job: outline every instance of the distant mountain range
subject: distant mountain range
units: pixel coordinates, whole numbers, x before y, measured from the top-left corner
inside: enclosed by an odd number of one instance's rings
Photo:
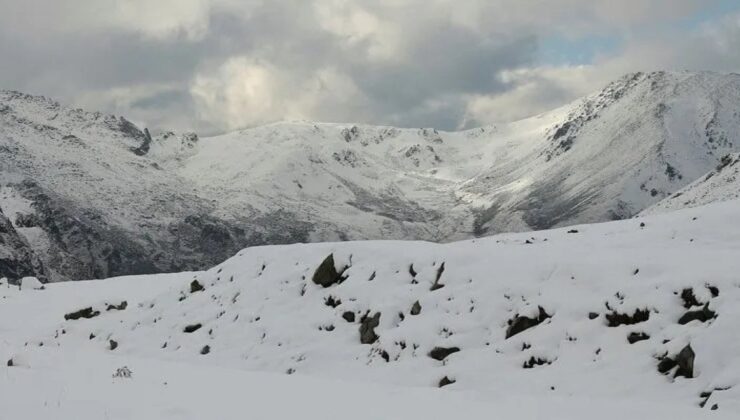
[[[154,136],[121,117],[67,108],[47,98],[0,90],[0,275],[12,278],[33,274],[50,281],[208,268],[251,245],[360,239],[408,239],[446,242],[507,231],[523,231],[633,217],[645,209],[678,208],[717,198],[709,193],[675,193],[695,181],[688,191],[715,186],[702,180],[719,167],[731,167],[727,155],[740,150],[740,74],[656,72],[629,74],[598,92],[553,111],[517,122],[459,132],[341,124],[279,123],[202,139],[194,134],[162,133]],[[732,176],[721,184],[736,185]]]

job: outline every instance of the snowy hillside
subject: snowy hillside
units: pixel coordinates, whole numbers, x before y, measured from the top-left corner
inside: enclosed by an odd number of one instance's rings
[[[48,99],[11,92],[0,92],[0,207],[46,268],[38,274],[54,280],[108,277],[123,274],[202,269],[219,262],[248,245],[368,239],[412,239],[446,242],[502,232],[520,231],[627,218],[674,193],[718,165],[722,156],[740,150],[740,116],[735,110],[740,102],[740,76],[709,73],[635,73],[611,83],[603,90],[550,113],[509,124],[450,133],[427,129],[404,129],[346,124],[279,123],[208,138],[168,133],[153,136],[122,118],[66,108]]]
[[[732,200],[740,198],[740,154],[728,154],[722,158],[717,168],[686,187],[642,212],[642,214],[652,214],[663,213],[679,209],[704,205],[711,203]]]
[[[421,418],[433,408],[458,407],[473,399],[471,419],[497,407],[510,418],[542,418],[543,413],[531,412],[534,401],[550,415],[578,414],[587,418],[619,418],[629,412],[633,418],[733,418],[740,410],[740,258],[740,200],[636,219],[529,233],[506,234],[454,243],[375,241],[251,247],[206,272],[48,285],[46,290],[0,289],[0,356],[11,365],[0,378],[0,388],[18,390],[23,399],[0,393],[0,404],[20,412],[43,412],[42,403],[90,418],[123,418],[137,412],[145,418],[197,418],[212,409],[230,419],[241,404],[271,413],[260,389],[285,389],[287,398],[276,410],[289,410],[292,394],[310,395],[306,419],[352,409],[361,395],[372,399],[384,414],[397,405],[396,418]],[[151,410],[164,410],[157,414],[123,405],[129,394],[146,402],[156,394]],[[111,404],[79,405],[80,391]],[[133,372],[132,378],[110,378],[124,364]],[[357,418],[379,418],[364,403]],[[604,407],[623,407],[608,415]]]

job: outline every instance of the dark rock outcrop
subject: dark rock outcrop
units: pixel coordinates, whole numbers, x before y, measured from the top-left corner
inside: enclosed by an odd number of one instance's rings
[[[689,311],[682,315],[678,321],[679,324],[684,325],[695,320],[702,322],[706,322],[715,318],[716,318],[717,314],[709,308],[709,304],[708,303],[703,306],[704,307],[700,310]]]
[[[22,236],[20,236],[11,222],[0,209],[0,278],[6,277],[13,283],[26,276],[37,277],[40,281],[45,282],[48,280],[44,266],[40,260]]]
[[[679,353],[672,357],[664,356],[660,359],[658,366],[658,371],[663,374],[667,374],[676,367],[674,377],[682,376],[689,379],[693,378],[695,354],[690,344],[682,349]]]
[[[439,388],[456,383],[456,380],[452,379],[451,379],[447,376],[445,376],[439,381],[438,386]]]
[[[373,344],[380,337],[376,334],[375,329],[379,324],[381,313],[377,312],[371,317],[367,314],[363,316],[360,322],[359,332],[360,334],[360,342],[363,344]]]
[[[535,367],[538,366],[548,365],[552,363],[551,361],[544,358],[542,358],[533,356],[528,359],[528,360],[524,362],[522,367],[525,369],[530,369]]]
[[[616,327],[622,325],[631,325],[643,322],[649,320],[650,315],[650,311],[647,309],[637,309],[632,315],[623,313],[616,312],[616,311],[606,314],[607,324],[610,327]]]
[[[184,327],[183,332],[186,333],[192,333],[198,330],[202,327],[202,324],[198,323],[194,324],[191,324]]]
[[[628,335],[627,339],[630,344],[633,344],[640,341],[648,340],[650,337],[649,335],[643,332],[633,332]]]
[[[128,305],[127,301],[121,301],[118,305],[112,304],[107,304],[106,307],[106,311],[110,311],[115,310],[120,311],[125,310],[128,306]]]
[[[537,317],[533,318],[517,315],[508,321],[508,326],[505,337],[507,339],[528,329],[536,326],[551,317],[540,305],[538,308],[539,313]]]
[[[422,309],[419,300],[415,301],[410,310],[410,314],[415,316],[420,314]]]
[[[193,280],[190,284],[190,293],[196,293],[205,290],[204,286],[197,280]]]
[[[91,307],[87,307],[64,315],[64,320],[77,320],[82,318],[89,319],[93,318],[100,315],[100,311],[95,310]]]
[[[346,321],[350,323],[354,323],[355,321],[355,313],[350,311],[346,311],[342,314],[342,318]]]
[[[315,271],[312,277],[313,283],[320,285],[326,288],[332,286],[332,285],[341,283],[344,279],[342,275],[345,270],[337,271],[335,265],[333,254],[331,254],[325,258]]]
[[[439,361],[443,361],[447,357],[452,354],[460,351],[460,347],[434,347],[428,354],[429,357]]]

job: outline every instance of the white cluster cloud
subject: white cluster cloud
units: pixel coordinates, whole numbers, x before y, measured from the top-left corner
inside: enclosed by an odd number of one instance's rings
[[[446,0],[83,0],[52,2],[45,0],[0,0],[0,87],[50,95],[72,103],[130,116],[143,124],[164,128],[221,131],[283,119],[302,119],[364,122],[410,126],[429,125],[446,129],[518,119],[559,106],[629,71],[680,68],[732,71],[740,67],[740,58],[734,53],[740,46],[740,13],[709,17],[704,26],[685,23],[724,0]],[[551,38],[566,46],[592,37],[611,38],[616,46],[585,61],[548,62],[541,49]]]
[[[199,117],[216,125],[231,130],[248,125],[269,123],[278,120],[302,120],[319,118],[323,120],[352,118],[353,113],[349,111],[357,107],[361,94],[350,78],[330,67],[321,68],[309,74],[295,75],[271,63],[246,57],[231,57],[213,72],[196,75],[191,85],[190,89]]]

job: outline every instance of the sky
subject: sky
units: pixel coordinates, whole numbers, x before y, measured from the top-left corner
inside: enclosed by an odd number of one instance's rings
[[[207,135],[283,120],[363,123],[453,130],[518,120],[553,109],[598,89],[627,72],[661,70],[700,70],[740,73],[740,0],[203,0],[0,0],[0,88],[47,96],[76,107],[122,115],[153,130],[193,131]]]

